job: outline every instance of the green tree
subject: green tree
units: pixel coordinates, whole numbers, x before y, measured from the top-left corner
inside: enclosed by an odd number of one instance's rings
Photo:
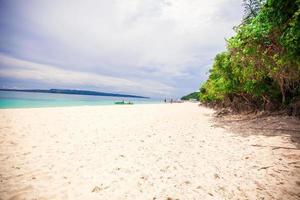
[[[238,96],[243,97],[248,103],[255,98],[264,102],[277,101],[281,101],[282,106],[286,105],[294,98],[300,95],[300,11],[300,0],[269,0],[265,2],[250,0],[245,0],[246,10],[244,22],[236,28],[236,35],[227,41],[227,51],[217,55],[211,70],[209,78],[203,85],[200,90],[200,99],[203,101],[218,101],[222,102],[226,97]]]

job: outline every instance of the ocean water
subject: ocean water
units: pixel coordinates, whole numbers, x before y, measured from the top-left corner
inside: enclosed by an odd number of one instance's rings
[[[51,107],[55,107],[78,106],[83,106],[106,105],[110,105],[121,106],[113,104],[116,101],[120,101],[124,100],[133,102],[135,104],[148,104],[161,103],[161,101],[159,100],[148,99],[117,97],[92,96],[82,95],[70,95],[62,94],[40,93],[24,92],[4,91],[0,91],[0,109],[7,108],[30,108]]]

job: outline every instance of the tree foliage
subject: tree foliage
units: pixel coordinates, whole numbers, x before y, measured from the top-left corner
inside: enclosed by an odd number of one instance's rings
[[[294,98],[300,95],[300,0],[267,0],[266,2],[249,0],[243,2],[251,2],[253,7],[247,8],[251,10],[245,13],[246,18],[236,29],[236,35],[227,41],[227,50],[221,53],[216,56],[208,79],[202,86],[200,90],[200,100],[204,102],[223,101],[227,98],[240,97],[250,103],[258,103],[279,102],[283,106],[288,104]]]
[[[181,100],[199,100],[199,92],[194,92],[192,93],[191,93],[187,95],[182,97]]]

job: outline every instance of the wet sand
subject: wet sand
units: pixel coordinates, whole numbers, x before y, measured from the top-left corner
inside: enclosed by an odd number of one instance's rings
[[[234,131],[216,125],[214,121],[213,110],[199,106],[193,103],[177,104],[137,105],[24,109],[0,109],[0,200],[43,199],[166,199],[288,199],[300,199],[300,150],[288,134],[267,135],[257,134],[243,136],[244,130]]]

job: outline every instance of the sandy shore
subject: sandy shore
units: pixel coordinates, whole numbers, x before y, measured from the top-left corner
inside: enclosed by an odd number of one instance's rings
[[[257,134],[244,136],[228,129],[216,126],[214,121],[212,110],[190,103],[178,104],[82,107],[27,109],[14,109],[0,110],[0,200],[39,199],[150,199],[278,199],[300,199],[300,150],[288,134],[270,135]]]

